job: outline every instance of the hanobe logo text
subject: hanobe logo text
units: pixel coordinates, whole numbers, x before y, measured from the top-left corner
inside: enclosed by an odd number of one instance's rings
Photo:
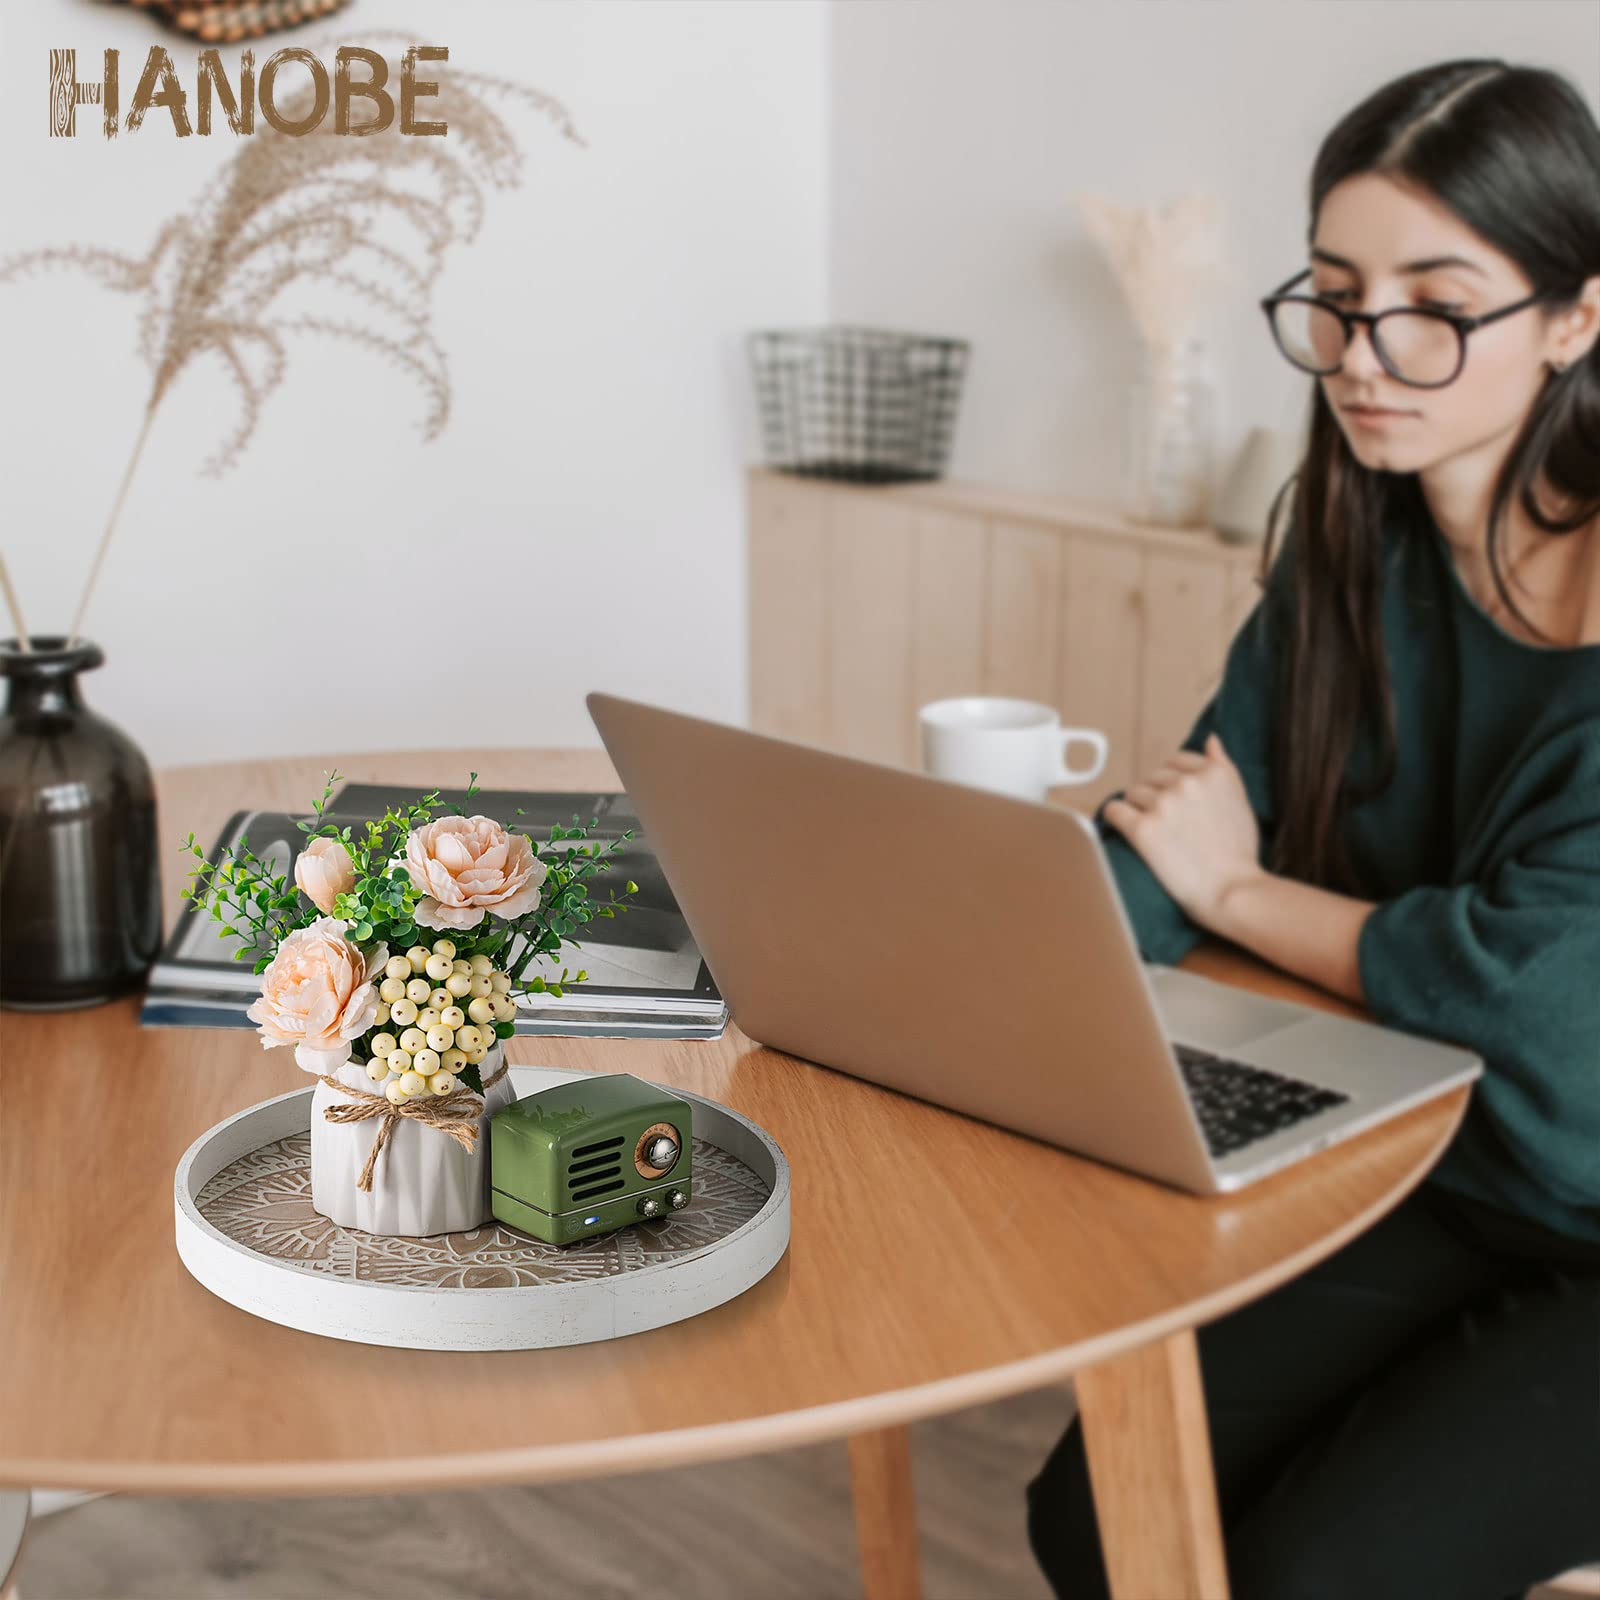
[[[338,48],[332,77],[315,53],[300,46],[279,49],[262,64],[258,82],[253,51],[241,53],[237,88],[230,82],[217,49],[201,50],[197,57],[194,123],[191,127],[188,99],[167,50],[152,45],[124,122],[129,133],[138,131],[152,106],[167,110],[178,138],[212,133],[214,98],[234,135],[253,134],[258,100],[263,121],[283,135],[304,136],[320,126],[332,105],[335,133],[359,137],[383,132],[396,121],[395,97],[388,91],[389,64],[379,52],[351,45]],[[105,49],[102,81],[81,82],[77,76],[74,49],[51,49],[49,131],[52,137],[76,137],[75,114],[80,105],[101,104],[105,138],[115,138],[119,131],[119,51]],[[416,99],[438,94],[438,83],[417,78],[418,62],[448,62],[447,47],[413,46],[404,53],[399,76],[399,133],[409,136],[443,136],[448,132],[445,120],[417,121]],[[289,119],[279,112],[279,72],[295,63],[309,71],[312,100],[305,113]],[[352,125],[351,100],[370,101],[376,114]],[[364,77],[352,78],[352,68],[358,64],[365,69]]]

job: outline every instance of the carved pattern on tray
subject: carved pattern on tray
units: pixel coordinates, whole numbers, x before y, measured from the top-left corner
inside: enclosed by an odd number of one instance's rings
[[[719,1146],[694,1138],[691,1202],[680,1211],[565,1246],[553,1246],[496,1222],[479,1229],[424,1238],[380,1236],[338,1226],[312,1209],[309,1130],[266,1144],[229,1164],[201,1188],[196,1200],[199,1213],[225,1236],[265,1256],[305,1270],[355,1280],[437,1288],[524,1287],[604,1278],[692,1253],[727,1236],[759,1213],[771,1193],[755,1172]]]

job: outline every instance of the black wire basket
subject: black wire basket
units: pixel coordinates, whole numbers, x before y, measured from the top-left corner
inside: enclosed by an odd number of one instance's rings
[[[851,326],[833,326],[816,329],[755,332],[749,343],[768,466],[801,475],[877,484],[937,479],[945,469],[970,348],[967,341]]]

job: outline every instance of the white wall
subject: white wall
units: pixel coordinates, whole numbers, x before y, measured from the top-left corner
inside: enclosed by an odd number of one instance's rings
[[[420,397],[380,361],[336,344],[304,340],[237,469],[216,481],[196,471],[233,412],[234,393],[208,357],[161,408],[84,628],[109,659],[83,682],[90,702],[130,732],[156,763],[402,745],[598,744],[581,697],[598,686],[737,721],[746,713],[742,466],[757,450],[743,335],[752,327],[824,317],[826,9],[820,5],[553,0],[387,0],[350,9],[350,26],[413,28],[451,49],[453,63],[523,79],[565,101],[590,147],[578,150],[531,113],[512,112],[529,165],[522,189],[491,193],[483,235],[448,259],[434,297],[437,331],[450,359],[454,413],[437,441],[419,444]],[[137,429],[149,381],[134,344],[138,301],[67,273],[0,286],[0,469],[7,490],[0,539],[34,633],[66,630]],[[0,7],[0,253],[80,240],[138,254],[237,147],[229,135],[178,141],[160,110],[138,132],[107,143],[90,106],[73,141],[47,137],[47,49],[73,45],[86,78],[108,45],[121,48],[124,110],[150,41],[165,37],[192,92],[194,48],[129,9],[65,0]]]
[[[1138,346],[1113,276],[1070,198],[1078,189],[1100,191],[1123,203],[1156,203],[1193,187],[1219,192],[1235,278],[1213,328],[1222,463],[1252,424],[1299,428],[1308,384],[1277,355],[1256,301],[1305,263],[1306,193],[1316,145],[1344,112],[1389,78],[1431,61],[1478,54],[1563,69],[1600,104],[1600,0],[1138,0],[1134,3],[985,0],[983,4],[877,0],[835,8],[832,50],[830,311],[834,317],[969,337],[975,348],[951,463],[953,476],[1112,501],[1120,494],[1127,380]]]
[[[451,46],[454,62],[518,76],[565,99],[591,146],[577,151],[530,114],[516,117],[530,169],[522,190],[491,194],[485,234],[450,259],[435,295],[437,330],[450,356],[455,408],[442,438],[418,445],[419,398],[384,365],[348,349],[306,341],[237,470],[217,482],[195,473],[235,402],[214,365],[198,365],[160,413],[86,627],[110,658],[85,689],[159,763],[426,743],[596,745],[582,695],[599,686],[737,722],[747,715],[742,464],[760,454],[742,337],[751,328],[836,318],[961,334],[976,345],[951,471],[997,484],[1115,498],[1133,330],[1069,196],[1080,187],[1151,202],[1203,184],[1220,189],[1237,277],[1215,328],[1223,450],[1254,423],[1297,425],[1306,389],[1271,348],[1255,300],[1302,261],[1306,178],[1317,141],[1347,107],[1396,72],[1450,55],[1482,52],[1562,66],[1600,101],[1600,0],[805,0],[390,0],[345,13],[354,25],[413,27]],[[0,538],[35,632],[65,629],[138,424],[148,376],[134,353],[136,302],[68,274],[0,287],[0,469],[8,491]],[[177,142],[156,112],[141,133],[107,144],[89,111],[76,141],[46,137],[47,48],[123,48],[126,77],[158,30],[142,15],[82,0],[0,6],[0,252],[79,239],[138,252],[231,153],[226,136]],[[377,620],[374,594],[411,608]],[[173,44],[189,82],[193,47]]]

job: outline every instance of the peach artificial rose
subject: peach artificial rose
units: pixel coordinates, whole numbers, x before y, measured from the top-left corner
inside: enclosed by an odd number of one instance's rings
[[[348,850],[341,840],[322,834],[311,839],[295,860],[294,876],[297,887],[325,914],[332,915],[338,894],[350,892],[354,888],[355,878],[354,866]]]
[[[262,993],[246,1013],[258,1026],[263,1048],[294,1044],[296,1063],[307,1072],[333,1074],[351,1058],[351,1043],[374,1025],[379,1001],[376,984],[389,954],[382,943],[365,953],[346,937],[347,921],[324,917],[287,935],[261,977]]]
[[[522,915],[538,906],[541,888],[549,869],[538,859],[526,835],[509,833],[499,822],[481,815],[469,817],[450,815],[413,830],[407,839],[406,864],[411,881],[423,896],[413,911],[416,924],[433,929],[468,930],[480,924],[486,913],[508,920]]]

